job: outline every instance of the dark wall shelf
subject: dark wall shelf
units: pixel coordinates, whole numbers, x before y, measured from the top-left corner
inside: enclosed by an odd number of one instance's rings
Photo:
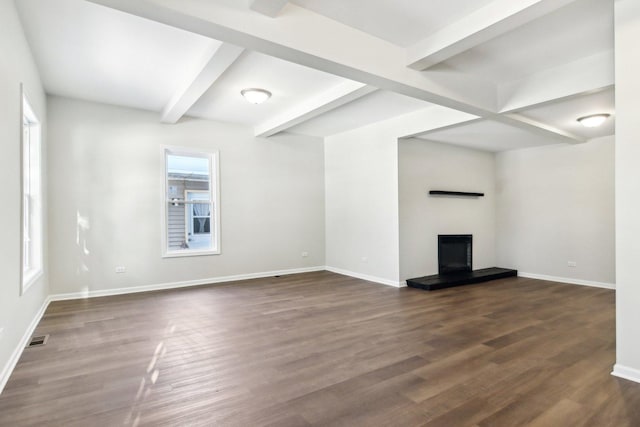
[[[433,190],[429,191],[430,196],[431,195],[455,196],[472,197],[483,197],[485,193],[473,192],[468,192],[448,191],[436,190]]]

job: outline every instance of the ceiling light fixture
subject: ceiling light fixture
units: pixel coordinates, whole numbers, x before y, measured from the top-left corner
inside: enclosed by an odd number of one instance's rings
[[[255,104],[260,104],[264,102],[270,98],[272,94],[268,91],[263,89],[257,88],[248,88],[241,91],[241,95],[249,102]]]
[[[599,114],[595,114],[578,118],[577,121],[585,127],[591,128],[593,127],[597,127],[603,124],[611,114],[601,113]]]

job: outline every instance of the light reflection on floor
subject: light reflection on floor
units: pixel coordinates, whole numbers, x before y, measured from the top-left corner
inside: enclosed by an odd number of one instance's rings
[[[122,425],[136,427],[141,423],[142,410],[142,406],[150,394],[160,375],[160,370],[158,366],[162,358],[167,352],[165,341],[161,341],[157,345],[144,374],[141,379],[140,384],[130,411]],[[176,328],[172,321],[167,326],[166,335],[169,336],[175,332]]]

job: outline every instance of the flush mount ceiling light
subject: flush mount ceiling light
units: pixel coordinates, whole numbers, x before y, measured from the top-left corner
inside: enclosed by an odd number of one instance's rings
[[[257,88],[248,88],[241,91],[241,95],[249,102],[255,104],[260,104],[264,102],[270,98],[272,94],[268,91],[263,89]]]
[[[610,114],[602,113],[600,114],[595,114],[578,118],[577,121],[585,127],[591,128],[593,127],[597,127],[603,124],[610,116]]]

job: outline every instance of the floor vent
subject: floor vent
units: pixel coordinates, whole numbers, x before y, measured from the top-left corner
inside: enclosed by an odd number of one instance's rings
[[[49,335],[45,335],[41,336],[33,336],[27,347],[32,347],[45,345],[48,341]]]

